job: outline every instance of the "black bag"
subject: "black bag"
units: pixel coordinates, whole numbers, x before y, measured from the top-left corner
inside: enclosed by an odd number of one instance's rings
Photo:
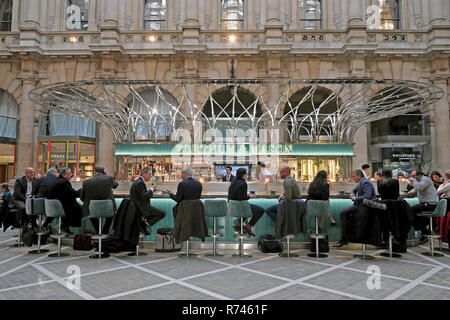
[[[324,235],[327,236],[323,239],[319,239],[319,252],[329,252],[329,244],[328,235]],[[311,239],[311,252],[316,252],[316,239]]]
[[[136,250],[136,246],[126,241],[121,240],[113,238],[102,239],[102,252],[111,253],[117,253],[121,252],[134,251]],[[93,248],[95,248],[97,252],[98,250],[98,244],[99,244],[98,240],[97,240],[93,242]]]
[[[24,226],[22,229],[22,242],[25,246],[30,247],[34,244],[37,245],[38,243],[37,229],[36,228],[32,228],[28,226]],[[45,235],[41,235],[41,245],[43,245],[47,243],[48,238],[48,234],[43,234]]]
[[[74,241],[73,248],[74,250],[87,251],[92,250],[92,248],[91,235],[84,233],[80,234],[78,234],[74,237]]]
[[[281,239],[276,239],[274,236],[270,235],[260,236],[258,243],[258,248],[261,252],[266,253],[278,253],[283,252],[283,245]]]
[[[172,228],[164,227],[166,228],[161,228],[157,229],[157,231],[155,239],[155,252],[172,252],[181,251],[181,243],[176,245],[175,241]]]

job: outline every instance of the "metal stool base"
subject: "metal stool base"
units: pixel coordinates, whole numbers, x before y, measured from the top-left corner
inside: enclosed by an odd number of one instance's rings
[[[132,252],[127,255],[129,256],[145,256],[148,254],[145,252],[139,252],[139,254],[136,253],[136,252]]]
[[[307,254],[308,257],[315,258],[327,258],[328,256],[328,255],[320,253],[319,253],[318,257],[316,253],[311,253]]]
[[[216,256],[217,257],[223,257],[224,255],[224,254],[216,252],[215,256],[214,253],[206,253],[205,256],[212,257]]]
[[[61,254],[55,253],[51,253],[53,254],[49,254],[48,257],[54,258],[61,257],[65,257],[71,255],[68,253],[59,253]]]
[[[295,253],[289,253],[289,254],[285,252],[281,253],[279,253],[279,257],[287,258],[298,257],[299,257],[299,255]]]
[[[34,249],[36,250],[32,250],[28,251],[28,254],[35,254],[46,253],[50,251],[49,249],[39,249],[41,250]]]
[[[191,258],[189,257],[196,258],[198,255],[197,254],[189,253],[190,254],[182,253],[178,255],[178,257],[183,258]]]
[[[89,258],[94,259],[101,259],[110,257],[110,254],[108,253],[102,253],[100,258],[100,254],[96,253],[98,254],[96,254],[89,256]]]
[[[17,243],[9,246],[11,248],[19,248],[24,247],[23,243],[19,246]]]
[[[235,257],[242,258],[250,258],[253,256],[246,254],[245,254],[241,256],[241,254],[233,254],[232,257],[237,258]]]
[[[422,255],[436,257],[443,257],[444,255],[440,253],[434,252],[433,254],[430,252],[423,252]]]
[[[369,255],[355,255],[353,256],[355,259],[368,260],[374,260],[375,258],[373,256]]]
[[[384,252],[379,254],[381,255],[379,256],[388,257],[397,258],[401,258],[402,256],[401,254],[393,253],[392,252],[392,256],[390,252]]]

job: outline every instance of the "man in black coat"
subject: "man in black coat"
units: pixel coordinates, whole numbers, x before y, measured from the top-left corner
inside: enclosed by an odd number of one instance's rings
[[[168,190],[164,190],[165,193],[169,194],[170,198],[178,203],[173,207],[173,215],[175,219],[178,211],[179,204],[184,200],[197,200],[201,198],[202,188],[202,184],[194,179],[192,177],[192,168],[186,167],[182,169],[181,175],[182,181],[178,184],[177,188],[177,192],[175,195]]]
[[[397,200],[399,197],[399,192],[400,192],[398,179],[392,179],[392,170],[388,169],[383,169],[382,173],[382,177],[381,179],[377,181],[377,186],[378,192],[381,198],[381,200]]]
[[[23,225],[24,219],[26,217],[25,212],[25,204],[26,198],[33,198],[37,195],[38,191],[38,180],[34,177],[35,173],[34,169],[30,167],[26,169],[25,174],[22,178],[16,179],[14,187],[14,191],[12,199],[14,205],[18,210],[16,216],[15,221],[17,225]],[[32,220],[32,224],[35,225],[36,221]]]
[[[52,167],[47,170],[47,176],[38,179],[38,189],[37,198],[48,198],[49,191],[49,187],[52,183],[56,181],[57,178],[56,173],[57,175],[57,171],[56,169]]]
[[[234,180],[235,178],[235,176],[231,174],[232,168],[229,166],[227,166],[226,169],[226,174],[222,177],[222,181],[225,182],[230,182]]]
[[[81,205],[77,202],[77,198],[80,194],[80,190],[74,190],[70,182],[72,177],[72,173],[70,168],[62,168],[59,173],[59,177],[50,185],[49,190],[49,199],[56,199],[60,201],[65,213],[65,218],[62,218],[62,224],[61,229],[66,233],[71,234],[73,233],[69,230],[69,226],[76,227],[81,227],[82,211]],[[43,227],[45,227],[54,219],[48,218]]]
[[[144,222],[141,222],[140,232],[146,235],[150,235],[146,227],[148,225],[152,226],[165,217],[165,213],[161,210],[154,207],[150,205],[150,199],[156,189],[156,185],[152,185],[152,187],[147,191],[145,182],[149,181],[152,176],[152,171],[148,168],[144,168],[141,173],[141,176],[134,181],[131,187],[130,192],[130,198],[134,203],[140,213],[141,217],[144,217]]]
[[[104,200],[111,199],[113,206],[114,212],[118,211],[117,210],[114,195],[112,189],[117,188],[119,184],[114,179],[112,176],[106,175],[104,167],[100,166],[96,166],[94,171],[95,173],[94,177],[83,182],[81,191],[80,196],[80,200],[83,201],[82,209],[83,215],[85,217],[90,215],[89,206],[91,200]],[[105,219],[105,223],[102,230],[102,234],[108,234],[113,218],[114,217],[110,217]],[[98,219],[95,218],[91,218],[91,222],[96,229],[98,225]]]

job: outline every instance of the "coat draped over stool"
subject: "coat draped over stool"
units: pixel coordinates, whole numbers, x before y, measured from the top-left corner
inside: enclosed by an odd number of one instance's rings
[[[186,241],[191,237],[200,238],[204,243],[205,238],[208,234],[208,230],[205,216],[205,212],[203,203],[199,200],[183,200],[179,205],[178,212],[174,222],[174,234],[175,242],[179,244],[180,243]]]
[[[280,239],[288,235],[292,234],[296,235],[301,233],[306,234],[307,229],[306,220],[306,203],[302,200],[297,199],[293,200],[283,200],[280,204],[277,209],[276,224],[276,238]]]
[[[135,246],[139,243],[139,238],[140,216],[136,206],[135,206],[134,202],[129,199],[123,199],[116,214],[114,221],[113,230],[114,228],[113,238],[118,240],[122,240]]]
[[[385,211],[369,207],[361,203],[349,214],[349,218],[347,219],[348,241],[353,243],[370,244],[376,246],[382,246],[382,225],[381,221],[386,213]]]

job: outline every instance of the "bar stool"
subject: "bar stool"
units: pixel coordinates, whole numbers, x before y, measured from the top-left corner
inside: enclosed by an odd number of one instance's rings
[[[252,256],[244,254],[244,238],[248,238],[248,235],[244,234],[243,230],[243,226],[244,218],[248,218],[252,217],[252,212],[250,204],[247,200],[243,201],[229,200],[228,204],[229,212],[230,216],[233,217],[240,218],[240,222],[241,228],[240,233],[237,234],[236,238],[240,238],[239,254],[233,254],[233,257],[248,258]]]
[[[374,258],[373,256],[369,255],[366,254],[366,244],[362,244],[362,254],[360,255],[354,255],[354,258],[364,260],[373,260]]]
[[[416,215],[418,216],[425,217],[429,217],[430,221],[430,229],[432,233],[431,235],[423,235],[427,238],[429,238],[430,242],[430,251],[428,252],[424,252],[421,254],[428,256],[438,257],[442,257],[444,255],[443,254],[435,252],[434,251],[434,245],[433,240],[436,239],[441,239],[441,235],[439,234],[434,234],[433,231],[433,218],[440,218],[445,216],[446,212],[446,210],[447,200],[443,199],[441,199],[438,203],[434,211],[423,211],[419,214]]]
[[[89,211],[90,213],[89,218],[97,218],[99,221],[99,227],[98,234],[91,237],[94,240],[98,240],[98,252],[95,254],[90,256],[90,258],[95,259],[99,259],[109,257],[111,256],[107,253],[102,253],[102,240],[109,238],[109,235],[102,235],[102,218],[114,217],[114,211],[113,204],[111,200],[91,200],[89,204]]]
[[[204,255],[209,256],[223,256],[223,254],[216,252],[216,238],[223,237],[223,234],[216,232],[216,217],[226,217],[228,210],[227,200],[223,199],[215,199],[213,200],[209,199],[204,201],[205,215],[213,218],[213,234],[209,236],[213,238],[213,253],[208,253]]]
[[[327,235],[323,234],[319,234],[319,224],[318,219],[322,217],[328,217],[330,214],[330,204],[329,200],[307,200],[307,216],[315,218],[315,233],[310,235],[310,239],[315,239],[316,248],[316,252],[307,254],[308,257],[319,258],[325,258],[329,256],[319,252],[319,239],[325,239]]]
[[[146,238],[144,234],[139,234],[139,238],[138,243],[136,246],[136,251],[134,252],[129,253],[128,256],[146,256],[147,254],[148,253],[142,252],[140,252],[140,239]]]
[[[32,218],[36,216],[38,217],[38,230],[37,234],[38,238],[38,246],[37,250],[32,250],[28,251],[28,254],[36,254],[45,253],[49,251],[48,249],[41,249],[41,236],[47,234],[42,230],[43,218],[45,215],[45,199],[35,199],[27,198],[25,204],[26,214]]]
[[[23,231],[22,226],[18,228],[13,228],[18,230],[17,239],[17,243],[9,246],[9,247],[13,248],[22,247],[23,243],[22,242],[22,233]],[[12,208],[8,210],[9,212],[9,214],[14,213],[16,214],[18,210],[17,208]]]
[[[59,200],[55,199],[49,200],[51,199],[45,199],[45,208],[46,216],[49,217],[58,218],[59,221],[58,226],[58,234],[51,234],[50,237],[54,239],[58,239],[58,252],[56,253],[49,254],[48,257],[62,257],[69,256],[69,253],[61,253],[61,239],[65,237],[67,234],[61,232],[61,221],[62,217],[65,217],[65,213],[61,204]]]
[[[393,252],[393,238],[392,232],[389,231],[389,251],[387,252],[380,253],[381,256],[386,257],[395,258],[399,258],[403,256],[401,255]]]

